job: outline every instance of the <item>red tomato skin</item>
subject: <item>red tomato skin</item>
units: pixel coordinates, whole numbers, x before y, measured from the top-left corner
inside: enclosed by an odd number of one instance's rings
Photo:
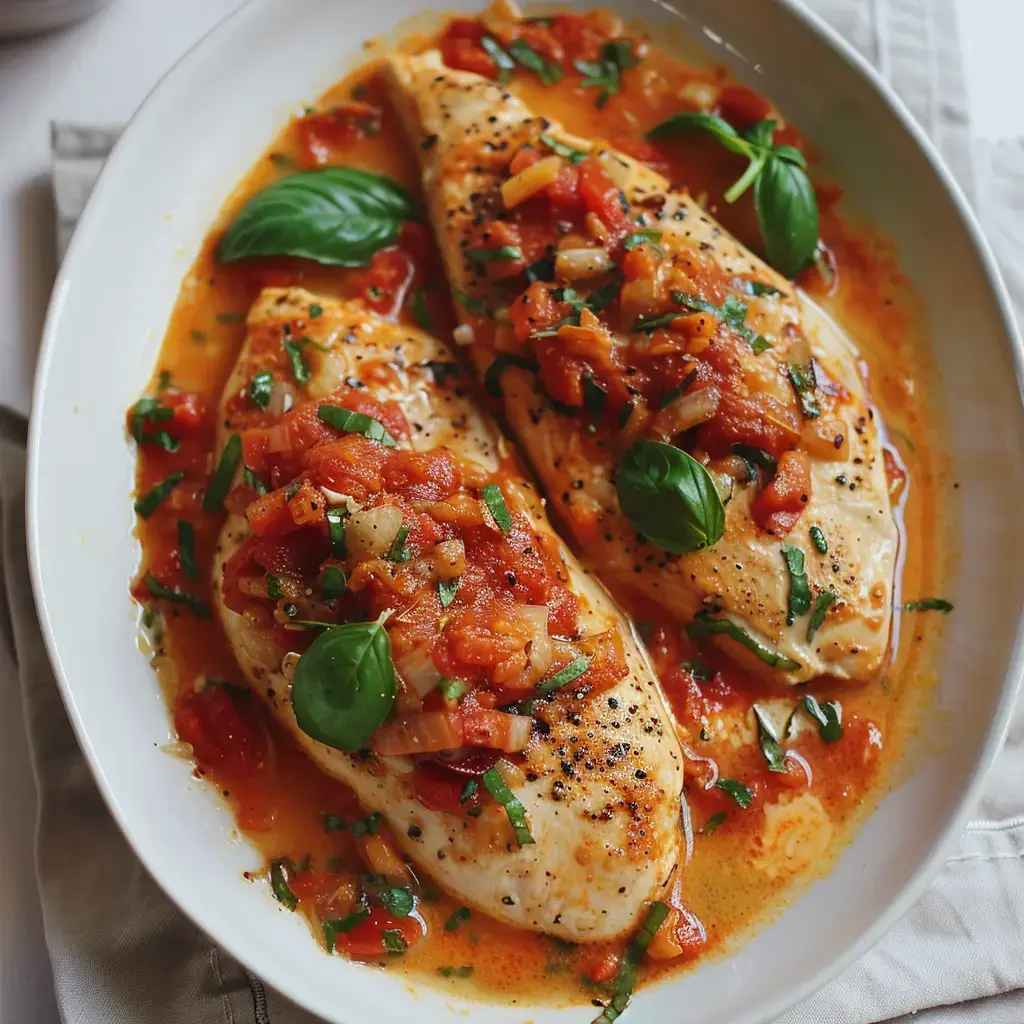
[[[256,773],[263,765],[268,753],[268,742],[265,734],[249,710],[243,711],[238,703],[220,686],[208,686],[203,691],[186,695],[179,703],[174,716],[175,729],[180,739],[192,745],[197,761],[201,766],[249,776]]]

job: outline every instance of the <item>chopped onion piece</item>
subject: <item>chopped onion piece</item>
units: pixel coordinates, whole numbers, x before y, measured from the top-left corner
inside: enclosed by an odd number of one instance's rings
[[[615,264],[605,248],[593,248],[568,249],[557,252],[555,258],[555,272],[558,279],[573,281],[597,277],[615,268]]]
[[[785,759],[789,759],[800,765],[806,776],[808,788],[813,784],[813,771],[808,761],[799,753],[793,749],[787,749],[784,755]]]
[[[265,451],[269,453],[277,453],[290,450],[293,446],[292,442],[291,433],[286,423],[277,423],[268,429],[265,442]]]
[[[442,677],[431,656],[428,642],[395,659],[395,666],[405,683],[422,699],[436,688]]]
[[[686,757],[694,762],[706,765],[708,769],[708,777],[702,784],[704,791],[712,789],[719,779],[719,768],[716,761],[711,758],[699,755],[687,744],[681,741],[680,745]]]
[[[346,542],[353,553],[367,557],[378,557],[390,550],[402,525],[403,515],[401,509],[394,505],[383,505],[371,509],[359,511],[350,516],[346,525]]]
[[[708,421],[716,415],[720,402],[720,394],[716,388],[705,387],[683,394],[673,400],[657,414],[651,428],[652,432],[669,439],[684,431]]]
[[[680,798],[680,817],[681,825],[684,837],[685,851],[684,864],[689,864],[692,858],[694,849],[694,834],[692,822],[692,817],[688,802],[684,793]]]
[[[464,542],[460,539],[451,539],[439,543],[434,550],[435,573],[442,579],[451,579],[462,575],[466,569]]]
[[[475,339],[474,331],[472,326],[468,324],[462,324],[455,328],[452,335],[455,342],[461,346],[466,346],[472,344]]]
[[[563,165],[563,159],[555,154],[543,158],[501,184],[502,199],[506,209],[512,209],[536,195],[555,182]]]
[[[386,756],[407,755],[454,749],[462,746],[462,725],[460,716],[443,711],[424,711],[395,716],[378,728],[371,739],[370,744],[375,753]]]

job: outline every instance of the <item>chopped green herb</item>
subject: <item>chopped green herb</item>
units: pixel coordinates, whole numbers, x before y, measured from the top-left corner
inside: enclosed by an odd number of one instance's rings
[[[460,583],[460,577],[452,579],[438,579],[437,586],[439,596],[442,608],[448,608],[454,600]]]
[[[586,672],[590,664],[591,658],[585,655],[578,655],[574,660],[538,685],[535,692],[537,697],[546,697],[556,692],[574,681]]]
[[[789,588],[787,624],[792,624],[796,617],[800,616],[809,611],[811,598],[807,575],[805,569],[805,557],[803,551],[797,547],[783,543],[781,549],[789,577]]]
[[[714,315],[747,341],[756,356],[773,347],[765,338],[746,325],[747,306],[730,293],[720,307],[697,296],[674,290],[671,295],[673,301],[689,309]]]
[[[204,331],[197,329],[190,329],[190,337],[194,342],[201,343],[206,341],[206,335]]]
[[[785,753],[780,744],[770,721],[765,712],[755,703],[752,707],[757,723],[759,743],[764,757],[770,771],[777,773],[788,773],[785,761]]]
[[[202,509],[210,511],[222,508],[223,502],[229,491],[234,477],[242,458],[242,443],[240,435],[236,433],[232,435],[226,443],[217,466],[211,478],[202,502]]]
[[[743,289],[746,294],[757,297],[771,297],[783,295],[781,290],[772,285],[763,283],[755,280],[743,279]]]
[[[713,673],[709,666],[699,657],[695,657],[681,662],[680,667],[685,671],[689,672],[692,677],[698,681],[710,681],[713,677]]]
[[[626,948],[620,962],[615,982],[614,995],[594,1024],[607,1024],[618,1019],[626,1009],[636,984],[636,972],[655,934],[669,915],[669,907],[663,902],[655,901],[650,906],[638,933]]]
[[[469,249],[465,251],[466,258],[473,264],[480,265],[501,260],[523,260],[522,250],[517,246],[503,245],[498,247]]]
[[[812,695],[808,694],[804,696],[802,703],[809,715],[817,722],[820,736],[826,743],[830,744],[842,739],[844,734],[841,722],[842,709],[840,703],[833,701],[827,701],[819,704]]]
[[[301,488],[301,480],[297,480],[289,484],[285,492],[285,498],[286,502],[290,502],[297,494]]]
[[[734,799],[734,800],[741,808],[746,809],[750,806],[752,799],[752,794],[749,788],[737,780],[728,778],[722,778],[715,782],[715,787],[721,789]]]
[[[320,404],[317,413],[319,419],[337,430],[362,434],[368,438],[390,447],[397,447],[397,442],[380,421],[361,413],[354,412],[339,405]]]
[[[906,612],[925,611],[938,611],[944,613],[950,613],[953,609],[953,605],[944,599],[938,598],[926,598],[907,602],[903,604],[902,610]]]
[[[346,592],[347,582],[345,574],[340,568],[333,566],[324,567],[321,580],[321,593],[324,600],[331,600],[341,596]]]
[[[289,359],[294,379],[300,385],[304,385],[309,381],[311,372],[303,354],[301,341],[289,340],[284,343],[283,347]]]
[[[744,443],[737,442],[730,445],[730,450],[744,460],[747,466],[750,481],[756,483],[758,478],[756,466],[765,470],[769,478],[774,477],[777,471],[777,463],[774,457],[765,451]]]
[[[584,303],[590,310],[596,313],[606,308],[617,296],[624,280],[621,271],[616,271],[608,282],[590,294]]]
[[[587,153],[570,146],[562,142],[547,134],[541,134],[539,138],[542,143],[552,150],[553,153],[576,164],[583,162],[587,157]],[[548,280],[551,278],[545,278],[542,280]]]
[[[633,413],[636,404],[632,400],[625,402],[620,410],[617,422],[619,429],[624,429]]]
[[[444,386],[449,380],[453,380],[461,376],[463,370],[458,363],[450,361],[428,360],[421,365],[427,368],[432,375],[435,383],[439,386]]]
[[[267,572],[266,577],[268,595],[271,599],[278,600],[282,600],[284,595],[281,589],[279,577],[273,573]]]
[[[323,922],[325,940],[328,952],[333,953],[335,945],[336,935],[349,932],[369,918],[369,910],[361,909],[343,918],[337,919],[328,919]]]
[[[603,108],[612,95],[619,92],[621,85],[621,72],[639,64],[639,58],[634,54],[631,43],[627,40],[617,40],[605,44],[600,61],[589,61],[578,59],[573,62],[574,68],[584,77],[581,83],[583,87],[598,87],[602,90],[594,104],[599,108]]]
[[[261,370],[255,374],[250,382],[249,391],[250,401],[260,409],[265,410],[269,404],[273,391],[273,376],[268,370]]]
[[[813,359],[805,363],[799,364],[790,364],[788,368],[788,376],[799,401],[802,414],[805,419],[814,419],[820,415],[820,409],[816,396],[816,378]]]
[[[396,929],[383,929],[381,935],[386,951],[393,954],[402,954],[408,949],[408,944],[401,931]]]
[[[707,819],[702,827],[698,830],[698,834],[705,835],[712,835],[720,825],[724,823],[728,815],[724,812],[718,812]]]
[[[479,42],[495,63],[497,70],[497,78],[500,84],[506,84],[510,79],[515,66],[515,62],[510,55],[495,38],[489,35],[484,35]]]
[[[471,916],[471,912],[468,907],[463,906],[456,909],[447,920],[444,926],[445,932],[453,932],[459,929],[460,925],[464,922],[469,920]]]
[[[408,526],[402,524],[397,533],[390,549],[384,557],[388,560],[395,563],[403,563],[412,559],[413,556],[406,543],[410,530]]]
[[[271,162],[280,167],[291,167],[294,163],[293,158],[285,154],[275,152],[270,154],[269,158]]]
[[[195,553],[195,536],[194,525],[186,520],[179,519],[177,523],[177,534],[180,565],[185,575],[192,579],[198,579],[200,575]]]
[[[505,370],[511,366],[515,366],[535,372],[540,368],[535,361],[509,353],[501,353],[495,358],[486,371],[484,377],[484,388],[487,395],[494,398],[503,398],[503,392],[501,388],[501,377]]]
[[[145,424],[159,424],[172,419],[174,415],[173,409],[162,406],[156,398],[145,397],[138,400],[132,411],[132,434],[138,445],[155,444],[172,453],[177,451],[181,443],[166,430],[146,431]]]
[[[347,829],[347,825],[340,815],[332,813],[325,813],[323,820],[323,824],[325,832],[339,831],[343,831]]]
[[[594,423],[600,423],[602,417],[607,395],[604,389],[592,379],[589,373],[584,373],[582,377],[582,387],[584,408]]]
[[[242,311],[229,311],[217,314],[216,319],[219,324],[226,325],[230,325],[239,324],[245,321],[247,315]]]
[[[294,911],[298,905],[298,901],[289,884],[289,877],[298,873],[294,864],[289,858],[277,858],[272,861],[270,867],[270,880],[273,896],[284,906],[288,909]]]
[[[180,604],[188,608],[199,618],[211,618],[211,610],[205,602],[191,594],[177,587],[168,587],[162,584],[153,576],[151,572],[147,572],[144,580],[146,588],[151,597]]]
[[[482,780],[490,793],[504,808],[515,833],[519,847],[535,843],[526,818],[525,808],[519,800],[506,784],[497,767],[492,767],[482,775]]]
[[[623,243],[625,250],[632,250],[643,244],[649,244],[657,254],[662,255],[663,251],[659,243],[663,234],[660,230],[652,229],[641,229],[628,236]]]
[[[697,370],[693,369],[680,384],[670,390],[663,396],[657,407],[659,411],[667,407],[674,401],[684,393],[697,378]]]
[[[323,313],[323,308],[321,304],[317,303],[311,303],[309,307],[308,314],[310,319],[315,319],[321,317]]]
[[[807,635],[808,643],[812,640],[826,618],[828,609],[832,603],[838,599],[838,594],[830,590],[826,590],[818,594],[808,626]]]
[[[545,282],[553,281],[555,277],[554,264],[554,260],[549,257],[543,257],[528,265],[525,271],[525,275],[529,283],[533,283],[538,281]]]
[[[460,804],[465,804],[471,800],[478,792],[479,788],[479,782],[475,779],[470,779],[465,784],[459,798]]]
[[[487,483],[482,490],[482,497],[502,534],[507,535],[512,527],[512,519],[499,486],[493,483]]]
[[[424,331],[433,331],[434,327],[434,322],[426,301],[426,294],[425,290],[421,288],[416,290],[413,294],[412,299],[412,311],[413,317],[417,325]]]
[[[801,665],[792,659],[759,642],[740,626],[728,619],[722,618],[716,619],[705,611],[700,613],[692,623],[686,627],[686,632],[692,639],[719,634],[727,636],[739,643],[766,664],[772,667],[787,671],[798,669]]]
[[[353,837],[357,838],[367,835],[373,836],[377,833],[382,817],[379,812],[372,812],[364,817],[355,821],[351,826],[351,830]]]
[[[816,525],[810,527],[809,535],[812,542],[817,551],[823,554],[828,553],[828,545],[823,531]]]
[[[448,678],[441,680],[438,684],[438,689],[442,696],[447,700],[456,700],[466,693],[468,688],[467,684],[462,680],[455,678]]]
[[[508,50],[512,57],[523,67],[537,74],[544,86],[550,86],[560,81],[564,74],[560,65],[543,57],[523,39],[516,39],[509,45]]]
[[[673,312],[654,316],[646,316],[642,315],[637,318],[629,330],[634,333],[639,332],[650,333],[657,329],[669,327],[681,314],[677,312]]]
[[[326,514],[332,547],[332,556],[339,559],[345,557],[345,538],[344,519],[348,514],[348,510],[343,506],[329,506],[326,510]]]
[[[486,313],[486,305],[482,300],[473,298],[459,288],[452,288],[452,294],[456,301],[468,311],[476,314],[481,315]]]
[[[159,506],[170,494],[173,490],[185,477],[184,471],[177,471],[168,475],[164,480],[157,484],[135,501],[134,507],[135,513],[144,519],[150,518]]]
[[[172,378],[170,371],[166,370],[162,370],[159,375],[157,385],[157,391],[162,392],[166,390],[171,386]]]
[[[385,884],[377,889],[375,894],[379,899],[384,908],[396,917],[407,917],[413,912],[415,905],[415,899],[411,891],[407,888],[399,886],[391,886]]]
[[[268,487],[261,477],[247,466],[243,466],[243,480],[256,492],[257,496],[265,496],[268,492]]]
[[[458,966],[460,967],[444,966],[436,968],[436,972],[439,976],[447,978],[455,977],[462,978],[467,978],[471,976],[474,968],[470,965]]]

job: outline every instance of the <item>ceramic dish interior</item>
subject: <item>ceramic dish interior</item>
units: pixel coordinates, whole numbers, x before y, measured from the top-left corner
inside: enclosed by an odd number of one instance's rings
[[[48,645],[76,729],[111,808],[148,869],[196,922],[277,989],[329,1020],[448,1020],[461,1008],[454,1000],[393,977],[313,955],[303,923],[254,895],[240,873],[253,865],[252,851],[235,839],[229,815],[181,764],[157,752],[169,733],[166,710],[138,644],[135,621],[123,589],[138,556],[131,534],[132,453],[124,438],[123,414],[147,379],[180,283],[222,201],[294,108],[324,90],[360,55],[350,43],[391,31],[398,17],[416,14],[413,3],[353,12],[333,3],[302,0],[291,4],[252,2],[200,44],[156,90],[116,148],[90,202],[54,291],[33,411],[29,514],[34,584]],[[957,829],[1003,733],[1018,674],[1016,641],[1024,575],[1006,511],[1021,501],[1022,421],[1018,386],[1019,350],[990,258],[953,184],[895,102],[880,92],[867,71],[822,29],[784,4],[736,3],[726,11],[710,2],[687,3],[682,13],[640,3],[622,3],[623,13],[700,38],[711,57],[773,98],[813,141],[828,167],[842,168],[846,207],[890,236],[921,299],[940,379],[935,387],[949,417],[950,468],[962,514],[947,536],[947,550],[963,554],[947,591],[957,606],[927,721],[927,755],[914,759],[910,778],[882,803],[828,877],[735,955],[637,995],[636,1015],[666,1015],[682,1000],[693,1020],[741,1022],[769,1019],[846,963],[911,903]],[[488,1020],[589,1021],[593,1010],[489,1007]],[[728,984],[738,971],[745,985]]]

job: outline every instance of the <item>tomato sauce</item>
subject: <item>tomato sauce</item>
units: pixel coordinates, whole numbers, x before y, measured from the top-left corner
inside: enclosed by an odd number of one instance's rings
[[[844,739],[827,745],[807,727],[785,743],[803,759],[808,772],[771,773],[756,743],[730,741],[753,703],[796,699],[791,692],[752,678],[715,650],[698,649],[653,606],[634,596],[630,606],[679,722],[699,729],[721,777],[742,781],[750,801],[745,811],[725,788],[706,788],[709,767],[695,760],[686,767],[696,849],[681,883],[687,912],[674,920],[670,956],[641,972],[654,977],[730,948],[829,866],[856,825],[883,795],[931,683],[929,652],[939,630],[932,616],[896,617],[890,662],[881,677],[858,684],[818,681],[814,696],[842,702]],[[144,606],[156,663],[179,738],[192,745],[198,767],[230,804],[240,829],[265,860],[249,877],[263,886],[274,863],[312,923],[346,915],[352,904],[349,879],[361,869],[361,838],[350,825],[367,813],[344,786],[322,773],[296,748],[247,689],[211,607],[210,570],[224,513],[202,509],[202,486],[175,487],[151,517],[138,520],[144,567],[131,592]],[[182,285],[150,391],[172,415],[128,427],[137,436],[165,430],[170,441],[140,446],[137,487],[140,496],[179,470],[201,481],[216,470],[216,403],[245,336],[244,314],[263,286],[298,284],[329,296],[360,297],[375,310],[449,338],[456,322],[434,241],[421,225],[409,224],[398,242],[360,269],[340,269],[282,257],[219,265],[213,256],[224,229],[252,193],[293,171],[342,163],[390,176],[422,201],[416,163],[372,61],[329,89],[308,113],[291,121],[232,195]],[[805,271],[800,282],[859,344],[868,372],[872,396],[890,432],[892,477],[901,483],[902,588],[911,596],[941,592],[942,568],[934,558],[938,517],[935,497],[944,476],[928,404],[929,377],[913,297],[885,240],[848,222],[836,207],[842,191],[816,180],[828,267]],[[681,98],[718,93],[718,112],[741,129],[769,115],[771,104],[746,87],[728,83],[721,69],[688,67],[649,46],[640,69],[623,72],[620,90],[601,105],[573,72],[550,85],[519,67],[508,88],[580,135],[605,139],[684,185],[743,242],[758,250],[759,234],[749,193],[733,205],[722,202],[723,191],[743,172],[745,161],[698,133],[655,148],[641,130],[679,111]],[[573,947],[495,922],[476,911],[447,930],[459,905],[422,879],[424,894],[411,918],[372,917],[333,939],[338,952],[440,977],[440,983],[511,1001],[579,1002],[606,994],[623,943]],[[822,857],[798,875],[768,867],[762,848],[766,805],[803,792],[817,796],[835,833]],[[608,38],[609,18],[596,13],[523,26],[522,35],[542,57],[570,68],[571,59],[597,60]],[[483,45],[480,22],[458,19],[440,36],[447,62],[494,78],[503,72]],[[272,491],[250,517],[256,531],[272,536],[311,511],[299,495],[284,498]],[[246,465],[263,468],[275,488],[295,469],[259,462],[260,429],[274,421],[249,407],[228,410],[246,438]],[[445,466],[425,471],[407,453],[378,468],[396,494],[444,477]],[[463,792],[449,772],[424,769],[417,775],[417,790],[426,806],[447,810]],[[552,188],[568,210],[580,200],[601,205],[603,182],[584,169],[571,171]],[[553,397],[578,406],[578,371],[545,363],[541,376]],[[568,626],[575,612],[541,571],[529,596]],[[399,927],[411,948],[402,958],[383,951],[380,932]],[[195,566],[182,558],[179,519],[193,525]],[[194,597],[192,605],[160,599],[154,621],[151,598],[176,588]],[[481,534],[473,559],[509,558]],[[775,142],[803,144],[795,127],[783,124]],[[404,425],[379,409],[371,411],[399,437]],[[280,348],[262,354],[256,343],[253,358],[271,368]],[[342,452],[319,473],[344,472]],[[520,237],[525,259],[534,258],[529,237]],[[228,583],[228,602],[247,603]],[[450,657],[464,662],[473,652],[452,649]],[[610,199],[605,216],[614,223],[616,200]],[[784,495],[764,515],[785,510]],[[518,272],[498,262],[489,273]],[[506,244],[493,236],[480,245]]]

